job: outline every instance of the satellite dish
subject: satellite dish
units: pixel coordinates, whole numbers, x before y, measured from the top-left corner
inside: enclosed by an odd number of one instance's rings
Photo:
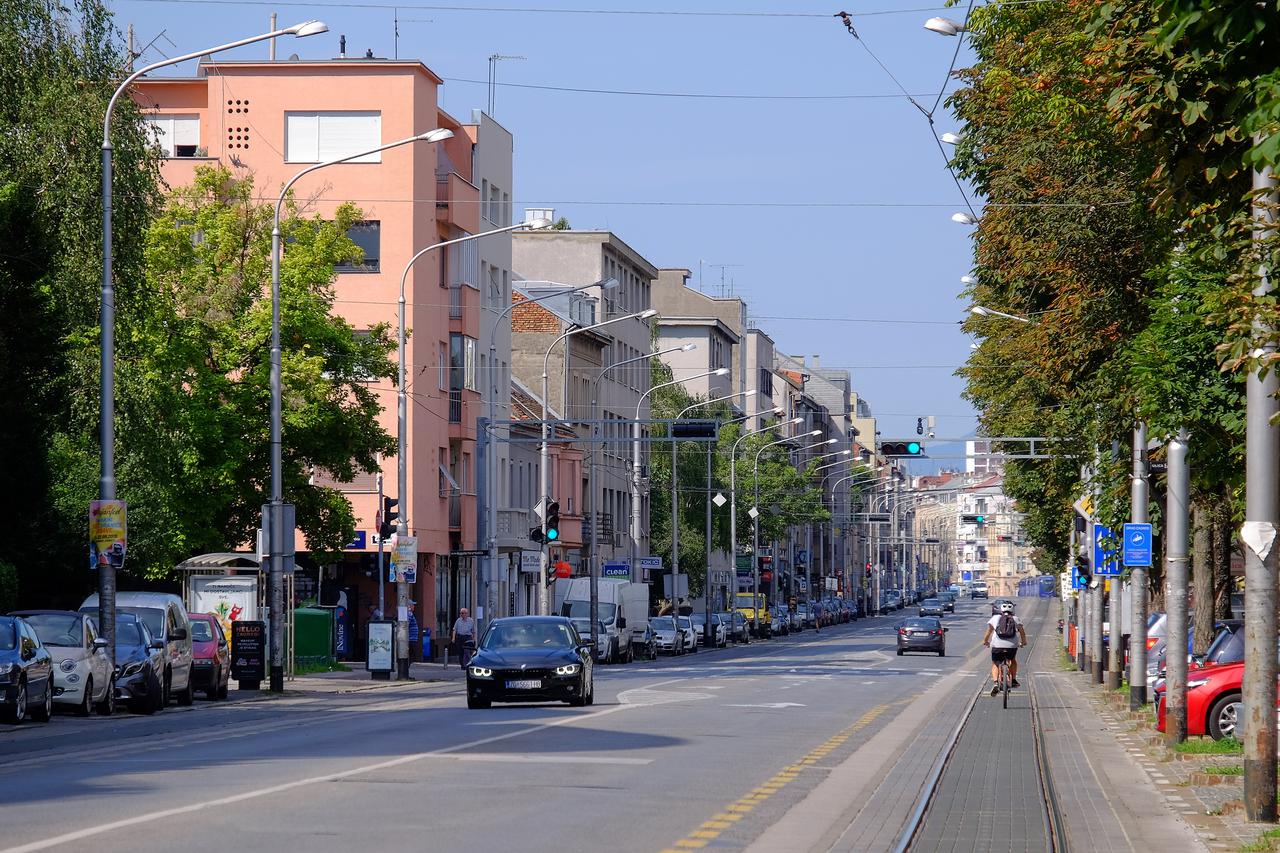
[[[293,53],[288,57],[288,61],[299,61],[300,57],[297,53]]]

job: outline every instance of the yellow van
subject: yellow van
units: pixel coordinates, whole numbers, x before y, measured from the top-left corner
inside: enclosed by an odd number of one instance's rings
[[[735,610],[743,614],[751,626],[752,634],[758,637],[772,637],[771,618],[764,594],[756,595],[750,592],[737,592],[735,599]]]

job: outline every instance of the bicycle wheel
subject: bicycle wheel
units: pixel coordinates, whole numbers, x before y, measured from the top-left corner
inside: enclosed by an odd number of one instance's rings
[[[1001,675],[1002,703],[1003,708],[1007,709],[1009,695],[1011,687],[1011,677],[1006,664],[1002,669]]]

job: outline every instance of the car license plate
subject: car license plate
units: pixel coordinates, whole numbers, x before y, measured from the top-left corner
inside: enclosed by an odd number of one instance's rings
[[[926,632],[912,632],[912,636],[917,637],[928,637],[930,633]]]
[[[539,689],[541,686],[541,681],[536,679],[531,680],[508,680],[505,685],[509,689]]]

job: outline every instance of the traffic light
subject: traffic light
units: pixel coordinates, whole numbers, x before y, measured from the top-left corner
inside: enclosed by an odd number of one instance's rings
[[[986,519],[984,514],[961,514],[961,523],[981,526],[985,524]]]
[[[891,441],[881,443],[880,451],[883,456],[890,457],[925,457],[925,449],[922,443],[918,441]]]
[[[544,523],[544,534],[547,542],[556,542],[559,538],[560,516],[560,502],[552,500],[547,507],[547,514]]]
[[[872,577],[872,563],[868,562],[865,568],[865,576],[869,581]]]
[[[534,527],[529,530],[528,538],[533,541],[540,544],[545,542],[545,536],[542,527]]]
[[[380,536],[383,540],[389,537],[395,532],[396,528],[394,522],[399,519],[399,514],[397,510],[399,500],[384,496],[379,531]]]

